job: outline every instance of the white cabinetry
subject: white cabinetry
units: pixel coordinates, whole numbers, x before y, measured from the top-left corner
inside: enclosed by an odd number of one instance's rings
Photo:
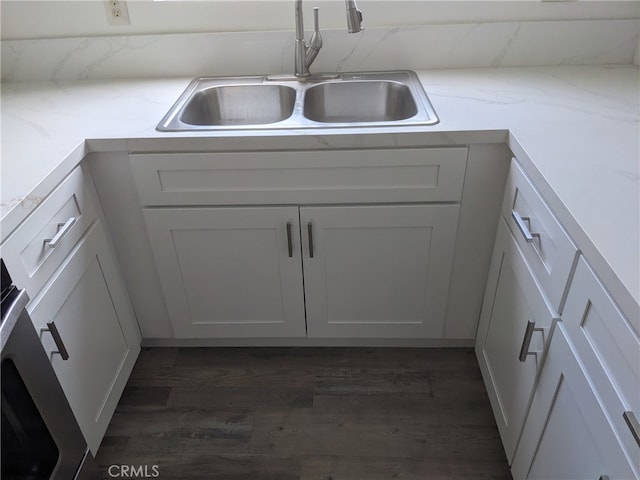
[[[502,214],[507,222],[530,267],[534,273],[553,309],[561,314],[569,278],[576,259],[577,248],[571,240],[522,169],[518,162],[514,160],[511,164],[502,207]]]
[[[70,357],[64,361],[60,355],[51,354],[52,364],[91,450],[95,454],[112,416],[139,351],[139,336],[126,294],[121,285],[100,224],[96,222],[69,255],[39,296],[34,299],[29,308],[32,320],[37,330],[45,329],[48,322],[55,323]],[[46,351],[55,352],[57,347],[49,333],[43,331],[41,337]]]
[[[637,424],[640,414],[640,313],[636,310],[636,314],[626,318],[618,308],[585,260],[581,258],[579,262],[570,288],[562,318],[567,335],[584,365],[593,384],[629,457],[636,468],[636,476],[640,471],[640,429]],[[635,419],[635,428],[627,424],[625,417],[629,420]]]
[[[304,207],[300,209],[302,230],[304,273],[308,336],[312,337],[407,338],[442,338],[459,207],[455,205],[377,205],[371,206],[328,207]]]
[[[640,347],[638,317],[629,321],[623,316],[582,257],[579,262],[569,291],[561,322],[553,338],[551,346],[513,464],[514,478],[598,478],[605,475],[612,480],[638,478],[640,467],[640,438],[636,419],[640,410]]]
[[[637,478],[637,473],[619,441],[618,433],[602,403],[602,399],[592,385],[588,370],[578,357],[568,338],[561,322],[553,336],[547,357],[517,452],[512,465],[512,473],[515,480],[527,479],[534,480],[597,479],[626,480]]]
[[[301,336],[305,336],[303,287],[300,254],[299,216],[297,207],[236,207],[238,208],[145,209],[144,213],[168,310],[176,338]]]
[[[457,205],[417,205],[377,206],[331,207],[241,207],[144,209],[144,215],[174,331],[178,338],[253,337],[331,337],[360,338],[373,337],[410,338],[415,336],[437,338],[442,336],[448,282],[452,261],[458,210]]]
[[[476,344],[476,352],[506,453],[515,479],[637,479],[640,467],[640,428],[637,423],[640,406],[640,314],[629,320],[622,314],[535,189],[515,160],[511,167],[482,308]]]
[[[498,228],[479,325],[476,348],[480,365],[508,461],[512,459],[526,415],[537,376],[541,367],[544,348],[550,337],[550,332],[555,316],[549,307],[522,253],[505,222],[501,221]]]
[[[279,204],[427,202],[460,202],[467,154],[467,147],[449,147],[445,148],[417,148],[285,151],[189,153],[169,154],[131,154],[131,166],[136,186],[143,206],[158,206]]]
[[[373,150],[250,152],[163,154],[134,154],[130,156],[135,183],[143,206],[143,214],[174,336],[178,338],[267,338],[290,337],[341,338],[442,338],[467,154],[467,147],[447,148],[409,148]]]
[[[51,362],[91,451],[95,455],[135,362],[140,348],[140,336],[131,305],[111,251],[83,171],[79,166],[8,238],[2,246],[2,256],[18,286],[26,288],[32,300],[28,307],[33,323],[40,334],[45,351],[50,352]],[[48,324],[59,331],[61,341],[68,354],[67,360],[57,353],[61,345],[55,343]]]
[[[577,253],[576,248],[514,160],[511,165],[503,203],[502,215],[495,242],[476,339],[476,352],[508,461],[513,459],[553,328]]]

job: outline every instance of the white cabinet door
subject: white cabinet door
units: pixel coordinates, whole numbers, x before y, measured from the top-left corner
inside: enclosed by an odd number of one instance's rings
[[[582,364],[578,359],[572,345],[567,339],[563,324],[559,323],[553,335],[548,354],[512,466],[513,479],[565,480],[570,479],[574,480],[607,478],[611,479],[628,480],[636,477],[607,416],[602,407],[601,400],[594,390]]]
[[[32,321],[40,333],[46,352],[53,352],[58,349],[50,333],[42,330],[50,321],[55,324],[70,357],[64,361],[59,354],[51,354],[51,361],[72,409],[91,450],[95,455],[132,369],[140,349],[140,338],[136,321],[123,285],[118,274],[100,223],[96,222],[66,259],[39,296],[33,300],[29,308]]]
[[[255,337],[305,337],[305,327],[298,213],[298,207],[231,207],[227,208],[179,208],[145,209],[144,214],[158,271],[174,332],[177,338]]]
[[[640,334],[640,316],[637,312],[626,318],[616,305],[583,257],[579,261],[572,281],[563,315],[563,325],[568,337],[585,368],[619,436],[621,442],[636,466],[636,475],[640,472],[640,430],[632,419],[640,418]],[[625,419],[630,420],[629,425]]]
[[[455,205],[415,205],[393,206],[375,206],[300,207],[308,337],[373,338],[442,338],[450,274],[453,257],[459,207]]]
[[[547,343],[554,316],[546,303],[538,285],[506,223],[500,219],[482,307],[476,343],[476,353],[508,461],[512,459],[527,412],[537,374],[543,360],[544,345]]]

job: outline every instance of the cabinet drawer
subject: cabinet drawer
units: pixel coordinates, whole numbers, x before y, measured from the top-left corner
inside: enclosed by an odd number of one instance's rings
[[[629,320],[624,317],[590,268],[584,258],[580,258],[568,295],[563,316],[563,325],[586,369],[628,453],[634,460],[634,465],[640,465],[640,439],[635,439],[630,426],[626,424],[623,414],[628,411],[627,417],[633,416],[640,420],[640,339],[638,333],[640,329],[640,320],[638,315]]]
[[[502,213],[515,237],[544,292],[552,305],[557,311],[561,312],[568,282],[577,252],[576,247],[547,206],[515,159],[512,161],[502,208]]]
[[[197,205],[329,203],[405,202],[460,201],[467,155],[467,147],[450,148],[367,150],[249,152],[166,154],[132,154],[130,158],[135,181],[143,205]]]
[[[26,289],[33,298],[58,267],[87,229],[96,218],[96,212],[86,185],[81,167],[77,167],[35,210],[2,245],[2,256],[17,285]]]

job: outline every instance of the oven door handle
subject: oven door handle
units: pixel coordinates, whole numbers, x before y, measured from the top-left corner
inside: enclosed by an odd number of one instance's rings
[[[47,329],[42,329],[41,332],[47,331],[51,334],[58,350],[51,353],[53,354],[60,354],[63,360],[69,360],[69,355],[61,336],[54,322],[47,322]]]
[[[30,299],[25,289],[18,292],[18,294],[10,305],[6,312],[3,311],[2,323],[0,325],[0,333],[2,350],[5,346],[16,323],[25,309]]]

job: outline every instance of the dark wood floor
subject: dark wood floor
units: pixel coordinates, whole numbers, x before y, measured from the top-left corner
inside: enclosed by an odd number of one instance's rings
[[[506,479],[511,478],[473,349],[319,348],[143,348],[97,456],[104,479],[110,465],[147,466],[147,474],[159,473],[159,479],[342,480]]]

